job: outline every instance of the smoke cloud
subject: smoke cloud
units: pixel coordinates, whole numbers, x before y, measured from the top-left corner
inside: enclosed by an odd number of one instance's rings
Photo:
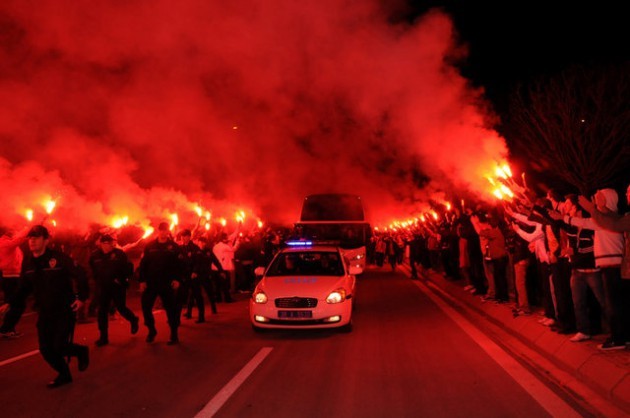
[[[145,0],[94,0],[90,4],[68,0],[7,0],[0,7],[0,160],[0,185],[5,195],[0,206],[0,225],[23,224],[26,209],[45,217],[43,202],[52,199],[59,203],[52,216],[63,218],[66,225],[80,230],[93,222],[108,223],[115,215],[127,214],[133,222],[148,223],[178,211],[194,220],[193,208],[197,203],[227,217],[240,208],[271,222],[297,221],[302,198],[309,193],[347,192],[361,195],[373,219],[412,212],[434,194],[463,189],[476,194],[487,194],[485,175],[491,164],[508,154],[503,139],[487,128],[490,115],[479,90],[472,89],[451,63],[466,57],[449,16],[435,9],[413,23],[392,23],[378,2],[347,0],[324,0],[313,2],[242,0],[229,2]]]

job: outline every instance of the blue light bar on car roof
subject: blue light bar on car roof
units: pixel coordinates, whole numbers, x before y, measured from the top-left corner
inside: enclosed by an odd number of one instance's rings
[[[288,241],[287,240],[286,245],[294,247],[301,247],[312,246],[314,242],[310,241]]]

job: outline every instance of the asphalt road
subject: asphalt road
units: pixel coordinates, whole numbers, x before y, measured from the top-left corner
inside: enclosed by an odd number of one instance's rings
[[[142,326],[139,334],[131,337],[128,324],[122,319],[110,320],[110,345],[96,349],[97,327],[95,322],[77,325],[75,341],[90,344],[91,362],[88,371],[78,373],[75,363],[71,364],[74,380],[72,384],[51,391],[45,385],[55,374],[38,354],[34,315],[25,316],[17,328],[26,335],[16,340],[0,340],[0,415],[7,417],[253,417],[516,417],[579,416],[564,400],[532,377],[459,314],[438,301],[422,284],[411,280],[399,272],[371,269],[359,278],[353,332],[343,333],[330,330],[253,332],[248,321],[246,300],[243,296],[235,304],[218,304],[219,314],[208,316],[208,323],[198,324],[184,318],[178,346],[167,346],[168,333],[165,314],[157,311],[158,336],[154,344],[145,343],[146,329]],[[138,314],[138,298],[131,298],[130,304]]]

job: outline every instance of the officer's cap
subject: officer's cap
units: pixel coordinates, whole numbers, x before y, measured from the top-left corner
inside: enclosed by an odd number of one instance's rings
[[[109,242],[113,242],[114,240],[112,236],[108,234],[103,234],[100,238],[100,242],[104,243]]]
[[[44,239],[48,239],[49,237],[49,232],[47,228],[42,225],[34,225],[29,231],[27,235],[27,237],[43,237]]]

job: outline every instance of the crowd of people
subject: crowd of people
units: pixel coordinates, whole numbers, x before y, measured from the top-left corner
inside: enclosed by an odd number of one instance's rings
[[[179,343],[178,330],[182,317],[191,318],[195,307],[198,315],[196,323],[205,323],[206,299],[212,312],[217,313],[217,303],[230,303],[234,293],[251,291],[256,284],[255,267],[266,266],[279,248],[282,238],[272,230],[245,231],[238,228],[232,233],[184,229],[173,232],[167,222],[160,222],[153,239],[141,239],[122,245],[118,244],[117,230],[100,229],[83,237],[53,239],[45,225],[36,225],[19,232],[8,231],[0,237],[0,267],[3,302],[0,306],[1,323],[0,334],[1,338],[18,338],[21,334],[16,328],[30,301],[38,313],[37,329],[40,351],[44,359],[58,374],[47,386],[54,388],[73,382],[68,363],[76,356],[79,370],[85,370],[89,364],[89,348],[72,342],[76,321],[90,322],[87,317],[96,316],[99,336],[94,345],[101,348],[109,343],[109,318],[116,311],[129,323],[131,335],[139,333],[140,316],[127,306],[127,293],[131,283],[135,283],[140,294],[142,317],[147,330],[146,343],[153,343],[158,335],[153,310],[158,298],[167,316],[170,333],[167,345]]]
[[[481,297],[484,302],[502,304],[513,302],[513,316],[541,314],[540,323],[578,343],[604,333],[610,336],[599,346],[603,350],[623,349],[630,341],[630,216],[621,217],[617,192],[611,188],[596,191],[592,200],[572,194],[562,195],[551,189],[545,197],[536,197],[530,190],[522,190],[517,198],[502,205],[463,210],[456,208],[396,230],[374,231],[367,249],[367,262],[381,268],[387,264],[393,270],[404,261],[407,250],[413,280],[425,277],[430,269],[440,271],[448,278],[467,282],[464,289]],[[238,228],[230,234],[222,230],[212,233],[201,229],[173,231],[168,223],[160,222],[153,238],[123,241],[119,230],[98,229],[83,237],[51,239],[49,230],[40,224],[19,232],[7,231],[0,237],[0,274],[2,293],[0,337],[15,338],[20,335],[16,328],[30,300],[38,310],[37,332],[42,356],[58,374],[47,386],[54,388],[70,383],[72,379],[67,360],[76,356],[79,370],[85,370],[89,363],[89,347],[75,344],[72,339],[76,321],[95,315],[99,336],[94,345],[101,348],[109,343],[109,318],[116,311],[128,322],[131,335],[139,332],[141,316],[126,305],[127,293],[132,283],[140,293],[141,308],[147,343],[153,343],[158,335],[153,310],[158,298],[166,313],[170,332],[167,345],[177,344],[182,317],[191,319],[196,307],[198,324],[206,321],[206,299],[212,313],[217,313],[217,303],[231,303],[233,294],[252,291],[256,284],[255,267],[267,266],[285,239],[284,232],[268,230],[245,231]],[[629,186],[625,195],[630,205]]]
[[[621,216],[619,208],[623,205],[614,189],[599,189],[591,200],[575,194],[564,195],[552,189],[543,197],[538,197],[524,188],[515,199],[493,207],[478,206],[474,209],[444,211],[439,222],[427,216],[424,220],[403,228],[375,231],[368,249],[368,262],[382,267],[386,261],[394,270],[407,250],[413,278],[423,277],[430,269],[441,271],[448,279],[466,281],[464,289],[481,297],[484,302],[502,304],[512,303],[514,316],[540,314],[539,322],[553,331],[567,335],[571,342],[577,343],[589,340],[596,334],[607,334],[608,338],[598,347],[603,350],[625,349],[630,340],[630,216]],[[630,206],[630,185],[625,193]]]

